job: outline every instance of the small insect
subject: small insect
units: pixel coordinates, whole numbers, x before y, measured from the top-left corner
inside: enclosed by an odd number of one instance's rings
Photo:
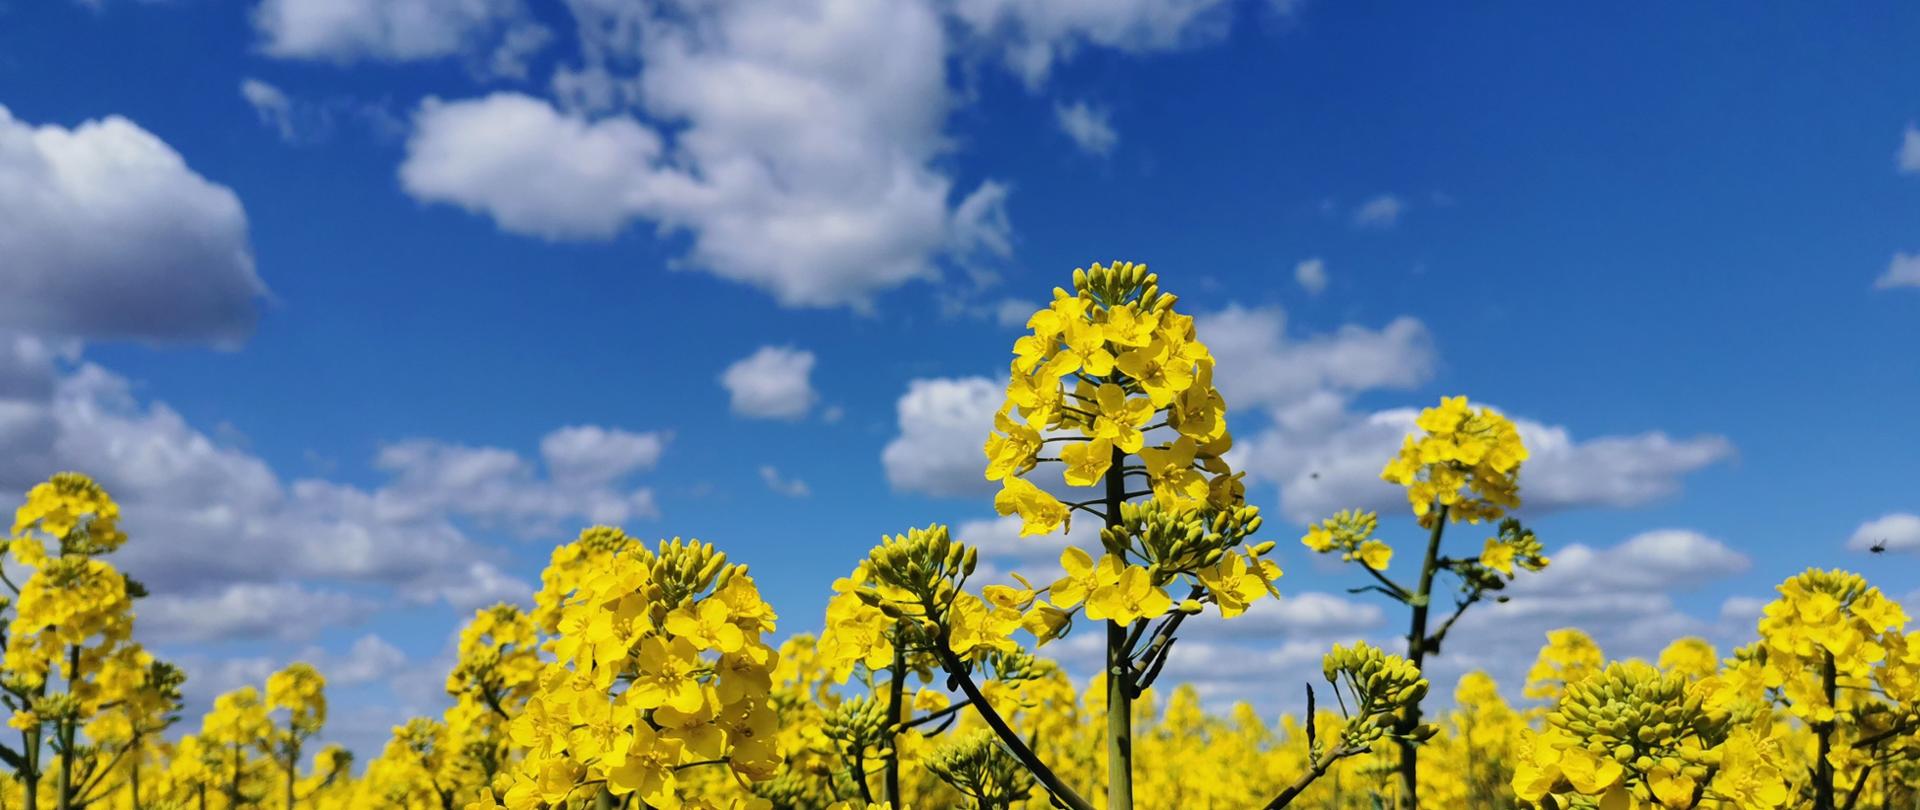
[[[1877,554],[1884,553],[1887,549],[1887,542],[1885,539],[1881,539],[1873,544],[1869,549],[1870,553]]]

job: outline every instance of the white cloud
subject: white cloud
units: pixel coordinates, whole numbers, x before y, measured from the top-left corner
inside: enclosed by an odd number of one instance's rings
[[[629,223],[647,188],[655,185],[653,164],[664,148],[658,135],[630,118],[618,117],[592,121],[562,114],[545,101],[517,93],[497,93],[480,99],[452,102],[428,98],[417,111],[400,176],[404,190],[419,200],[456,204],[472,212],[488,214],[502,230],[556,239],[611,238]]]
[[[1324,291],[1328,285],[1329,280],[1324,261],[1317,257],[1300,261],[1294,268],[1294,277],[1297,283],[1311,295],[1318,295]]]
[[[1852,550],[1863,551],[1878,547],[1888,551],[1900,551],[1905,552],[1920,551],[1920,515],[1904,513],[1891,513],[1861,524],[1848,540],[1847,547]]]
[[[0,287],[0,329],[16,329],[43,336],[236,345],[251,334],[265,286],[255,273],[245,212],[235,193],[192,172],[180,155],[157,137],[124,118],[113,116],[68,129],[55,125],[29,126],[0,106]]]
[[[324,673],[330,686],[349,686],[383,681],[406,671],[411,662],[405,652],[377,635],[369,634],[358,638],[344,656],[332,656],[322,653],[310,652],[302,656]]]
[[[290,581],[270,584],[242,582],[194,594],[157,594],[137,604],[136,630],[143,639],[153,643],[256,640],[261,639],[300,640],[312,638],[325,628],[354,623],[365,619],[380,607],[376,602],[342,592],[313,590]]]
[[[1577,543],[1549,551],[1553,563],[1543,572],[1521,574],[1505,592],[1511,601],[1474,606],[1450,635],[1431,671],[1433,677],[1451,677],[1477,667],[1490,673],[1512,697],[1517,697],[1527,669],[1550,630],[1575,626],[1590,634],[1610,659],[1653,656],[1670,641],[1683,636],[1701,636],[1725,649],[1751,639],[1758,600],[1738,596],[1724,601],[1716,617],[1702,618],[1681,609],[1674,599],[1680,593],[1705,589],[1748,570],[1752,561],[1720,541],[1689,530],[1666,529],[1643,533],[1615,546],[1599,548]]]
[[[913,379],[897,405],[899,434],[883,449],[882,460],[890,486],[895,490],[942,496],[979,495],[994,492],[998,485],[984,478],[986,461],[981,448],[993,424],[993,416],[1003,401],[1003,386],[985,377]]]
[[[541,455],[552,478],[564,484],[594,486],[618,479],[635,472],[653,469],[666,449],[667,435],[659,432],[637,433],[591,425],[582,425],[557,429],[543,438],[540,445]]]
[[[1279,483],[1282,514],[1298,522],[1317,520],[1340,509],[1358,508],[1388,511],[1404,507],[1402,490],[1379,479],[1380,470],[1399,448],[1403,437],[1415,431],[1416,408],[1403,408],[1358,415],[1347,411],[1343,397],[1325,393],[1287,409],[1275,409],[1270,428],[1250,435],[1235,452],[1238,465],[1256,479]],[[1546,425],[1522,418],[1514,420],[1531,455],[1521,472],[1522,499],[1530,513],[1580,507],[1631,508],[1677,494],[1686,475],[1731,457],[1735,449],[1726,438],[1710,435],[1678,439],[1657,431],[1628,436],[1605,436],[1578,442],[1565,427]]]
[[[1091,551],[1100,548],[1100,527],[1096,521],[1083,520],[1073,523],[1068,532],[1022,537],[1020,533],[1022,524],[1018,515],[964,521],[953,528],[953,537],[960,542],[976,547],[983,558],[1020,562],[1055,563],[1065,547],[1076,546]]]
[[[1900,172],[1910,174],[1920,174],[1920,128],[1909,122],[1904,130],[1901,146],[1896,155],[1896,163]]]
[[[0,486],[14,494],[57,469],[80,469],[97,478],[120,503],[131,540],[116,556],[115,564],[149,586],[157,599],[205,599],[237,584],[314,587],[323,581],[355,585],[358,596],[390,590],[412,601],[445,600],[461,608],[526,592],[526,585],[496,570],[493,551],[469,538],[463,526],[498,527],[524,534],[570,535],[584,523],[626,521],[656,514],[651,492],[610,479],[594,484],[540,476],[535,463],[507,450],[417,440],[389,445],[375,462],[393,478],[372,489],[319,479],[283,480],[264,460],[215,440],[162,403],[141,403],[131,394],[129,381],[90,363],[60,377],[33,341],[23,341],[10,354],[0,351],[0,412],[24,412],[38,439],[20,444],[0,426]],[[288,592],[228,592],[231,599]]]
[[[544,29],[532,22],[520,0],[263,0],[251,15],[264,52],[277,58],[323,60],[337,62],[422,60],[476,52],[498,39],[515,56],[494,56],[496,69],[505,67],[504,73],[511,76],[516,65],[523,76],[525,51],[543,45],[546,39],[527,32]]]
[[[1070,60],[1081,47],[1092,45],[1130,53],[1165,51],[1215,40],[1227,33],[1232,7],[1224,0],[1062,0],[1058,2],[1023,2],[1019,0],[952,0],[949,11],[965,26],[975,46],[997,52],[1008,68],[1025,80],[1029,88],[1037,89],[1045,82],[1055,65]]]
[[[1398,196],[1391,194],[1383,194],[1365,201],[1353,213],[1353,222],[1356,227],[1386,229],[1396,225],[1405,208],[1405,204]]]
[[[1279,598],[1264,598],[1250,606],[1246,613],[1232,620],[1222,620],[1210,613],[1191,620],[1182,627],[1191,637],[1210,640],[1226,640],[1256,638],[1270,640],[1277,637],[1321,639],[1340,639],[1357,638],[1380,628],[1387,615],[1377,602],[1312,591],[1292,592],[1283,578],[1278,584],[1283,591]]]
[[[1920,254],[1910,254],[1901,252],[1895,254],[1887,269],[1875,282],[1875,289],[1890,289],[1904,287],[1920,287]]]
[[[523,80],[529,77],[529,61],[546,47],[554,38],[553,32],[544,26],[525,20],[521,20],[507,27],[501,37],[499,43],[488,57],[487,68],[491,75],[503,78]]]
[[[1112,126],[1110,112],[1102,108],[1096,108],[1083,101],[1077,101],[1072,104],[1056,103],[1054,109],[1057,124],[1074,142],[1078,148],[1091,155],[1103,156],[1109,154],[1117,143],[1118,137]]]
[[[553,238],[611,238],[637,219],[692,236],[690,266],[767,290],[789,307],[870,306],[873,295],[911,281],[935,277],[938,258],[1004,246],[1004,185],[988,182],[962,195],[934,162],[950,145],[941,130],[950,107],[942,22],[929,3],[911,0],[877,5],[816,1],[776,4],[732,2],[648,5],[579,0],[573,4],[586,65],[565,71],[567,93],[589,109],[615,105],[633,87],[648,122],[623,112],[592,120],[531,97],[510,94],[422,105],[401,171],[404,186],[414,197],[488,214],[505,230]]]
[[[1004,328],[1023,328],[1032,315],[1037,311],[1038,307],[1030,301],[1010,298],[1002,300],[993,307],[993,316],[996,323]]]
[[[442,514],[456,514],[489,528],[503,528],[528,537],[570,533],[569,523],[583,520],[597,524],[615,524],[659,516],[651,488],[626,489],[620,482],[633,468],[631,455],[614,461],[627,464],[627,470],[604,480],[541,478],[531,461],[510,450],[491,447],[474,447],[429,440],[411,440],[383,446],[375,460],[375,466],[393,475],[393,482],[375,493],[375,510],[381,516],[404,520],[419,520]],[[592,474],[605,474],[607,467],[589,468]]]
[[[293,120],[293,106],[289,97],[277,87],[262,80],[249,77],[242,80],[239,90],[242,96],[252,107],[261,122],[276,131],[283,141],[291,142],[296,139],[296,131]]]
[[[809,377],[817,359],[812,352],[791,347],[763,346],[747,357],[728,366],[720,376],[720,383],[729,391],[731,412],[750,418],[796,420],[805,416],[819,398]]]
[[[491,562],[476,559],[462,567],[456,562],[419,577],[401,587],[401,596],[410,602],[420,604],[443,602],[457,610],[470,611],[501,603],[528,605],[536,588],[524,580],[508,575]]]
[[[796,478],[792,479],[783,477],[776,467],[769,465],[762,465],[759,470],[760,475],[763,481],[772,492],[788,497],[798,498],[810,496],[811,492],[805,481]]]
[[[1231,409],[1292,405],[1322,391],[1355,391],[1384,388],[1407,389],[1425,382],[1432,374],[1436,359],[1429,331],[1419,320],[1403,316],[1376,330],[1348,324],[1333,332],[1296,340],[1287,337],[1285,312],[1277,308],[1248,309],[1235,305],[1219,312],[1196,317],[1197,336],[1208,344],[1222,372],[1215,378]]]
[[[1330,333],[1294,339],[1287,335],[1285,314],[1277,308],[1249,309],[1236,306],[1195,319],[1199,337],[1209,344],[1222,372],[1216,379],[1228,403],[1239,441],[1229,460],[1255,479],[1279,483],[1281,512],[1295,521],[1316,520],[1342,508],[1390,509],[1402,503],[1400,491],[1379,479],[1379,471],[1413,429],[1418,409],[1402,408],[1357,414],[1348,408],[1353,396],[1367,391],[1413,389],[1430,379],[1438,360],[1426,327],[1415,319],[1402,317],[1377,330],[1348,324]],[[1522,494],[1530,510],[1546,510],[1586,506],[1632,507],[1676,494],[1683,476],[1733,456],[1733,445],[1725,438],[1711,435],[1679,439],[1657,431],[1576,441],[1565,427],[1515,419],[1531,455],[1522,472]],[[1248,411],[1266,420],[1265,429],[1247,428]]]
[[[1735,449],[1727,438],[1709,435],[1677,440],[1658,430],[1629,436],[1606,436],[1576,442],[1566,429],[1522,419],[1516,421],[1531,457],[1522,470],[1523,497],[1532,509],[1553,509],[1586,506],[1631,507],[1668,497],[1680,491],[1680,477],[1732,457]]]

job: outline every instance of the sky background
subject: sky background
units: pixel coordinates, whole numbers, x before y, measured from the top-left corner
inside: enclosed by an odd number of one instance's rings
[[[188,668],[194,704],[304,657],[332,678],[333,737],[369,755],[409,713],[437,713],[456,628],[479,605],[529,598],[550,549],[593,522],[618,523],[642,538],[698,536],[751,565],[785,632],[816,630],[829,588],[883,534],[941,521],[984,548],[994,570],[1049,571],[1062,541],[1022,540],[993,513],[980,450],[1024,316],[1076,267],[1117,258],[1149,262],[1215,350],[1251,500],[1268,513],[1287,596],[1230,625],[1194,623],[1169,676],[1278,712],[1334,640],[1392,640],[1400,614],[1344,590],[1361,580],[1299,547],[1303,523],[1352,505],[1383,509],[1383,534],[1406,549],[1419,539],[1399,495],[1376,478],[1418,408],[1461,393],[1515,416],[1534,454],[1522,477],[1525,511],[1557,563],[1465,621],[1433,672],[1442,682],[1480,665],[1515,687],[1548,628],[1579,625],[1615,655],[1650,655],[1678,634],[1743,643],[1773,583],[1807,566],[1852,566],[1898,597],[1920,591],[1920,432],[1920,13],[1909,6],[1568,6],[1167,0],[1044,4],[997,0],[639,2],[635,0],[0,0],[0,484],[11,498],[61,468],[94,474],[122,502],[132,540],[114,561],[154,592],[139,608],[138,637]],[[1076,668],[1095,655],[1085,632],[1052,648]]]

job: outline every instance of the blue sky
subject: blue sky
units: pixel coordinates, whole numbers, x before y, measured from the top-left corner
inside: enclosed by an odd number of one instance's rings
[[[753,566],[788,630],[814,628],[830,583],[881,534],[940,520],[998,552],[999,567],[1044,570],[1059,546],[1011,544],[977,476],[978,452],[1020,310],[1088,262],[1147,260],[1215,344],[1254,501],[1272,514],[1293,598],[1239,632],[1200,628],[1195,650],[1259,649],[1258,672],[1184,671],[1216,697],[1266,699],[1255,685],[1344,637],[1392,635],[1391,615],[1342,592],[1351,579],[1297,551],[1298,521],[1345,505],[1396,506],[1373,477],[1413,408],[1462,392],[1528,421],[1530,517],[1566,566],[1463,632],[1448,656],[1514,678],[1546,628],[1579,623],[1620,654],[1647,654],[1681,632],[1737,643],[1771,583],[1807,565],[1859,565],[1892,594],[1920,589],[1904,551],[1920,551],[1913,414],[1920,413],[1920,14],[1893,3],[1848,8],[1562,7],[1162,0],[1061,7],[999,0],[666,4],[612,1],[7,0],[0,8],[0,276],[0,480],[14,493],[60,467],[91,471],[129,504],[128,572],[153,584],[141,635],[192,669],[198,699],[304,655],[338,671],[336,736],[367,749],[409,711],[431,711],[450,636],[469,609],[534,584],[550,546],[595,519],[616,519],[640,537],[700,536]],[[1849,542],[1886,536],[1895,553],[1871,559]]]

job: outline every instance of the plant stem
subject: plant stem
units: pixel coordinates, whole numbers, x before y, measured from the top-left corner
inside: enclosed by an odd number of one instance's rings
[[[904,731],[902,724],[903,719],[904,685],[906,673],[905,640],[896,628],[893,641],[894,653],[892,668],[893,679],[889,689],[888,745],[884,765],[884,799],[897,809],[905,806],[900,791],[899,756],[898,745],[900,736]]]
[[[1132,768],[1131,705],[1134,684],[1131,673],[1128,627],[1112,620],[1107,620],[1106,688],[1108,776],[1107,795],[1107,810],[1132,810]],[[1113,451],[1112,463],[1106,474],[1106,526],[1110,528],[1121,525],[1121,506],[1126,498],[1124,471],[1125,453],[1116,447]]]
[[[1340,759],[1360,752],[1365,749],[1351,749],[1341,746],[1331,751],[1326,757],[1316,762],[1291,785],[1282,791],[1264,806],[1264,810],[1278,810],[1287,806],[1317,780],[1325,774],[1333,764]]]
[[[287,810],[295,810],[295,785],[300,746],[296,740],[290,742],[287,756],[286,769],[286,776],[284,786],[285,799]]]
[[[1094,806],[1062,781],[1032,750],[987,701],[957,656],[952,651],[943,637],[936,646],[936,652],[949,675],[954,679],[982,719],[1015,757],[1049,792],[1055,800],[1070,810],[1094,810]]]
[[[1815,725],[1818,742],[1818,758],[1815,764],[1814,810],[1835,810],[1834,779],[1834,768],[1829,759],[1832,747],[1832,739],[1836,721],[1829,720]],[[1835,704],[1837,693],[1837,675],[1835,662],[1831,653],[1823,653],[1822,672],[1823,690],[1829,709],[1837,711]]]
[[[1407,658],[1417,669],[1422,667],[1428,645],[1427,629],[1433,581],[1437,572],[1439,551],[1448,515],[1448,507],[1442,503],[1433,514],[1434,521],[1412,605]],[[1404,709],[1399,727],[1402,738],[1397,741],[1400,753],[1399,772],[1402,792],[1401,807],[1405,810],[1418,810],[1418,751],[1415,743],[1405,738],[1421,721],[1421,707],[1416,703]]]
[[[60,721],[60,766],[57,799],[57,807],[61,810],[69,810],[73,806],[74,790],[72,771],[74,759],[74,739],[76,720],[70,718]],[[78,694],[75,685],[79,679],[79,667],[80,649],[78,645],[70,645],[68,654],[67,685],[69,694]]]

